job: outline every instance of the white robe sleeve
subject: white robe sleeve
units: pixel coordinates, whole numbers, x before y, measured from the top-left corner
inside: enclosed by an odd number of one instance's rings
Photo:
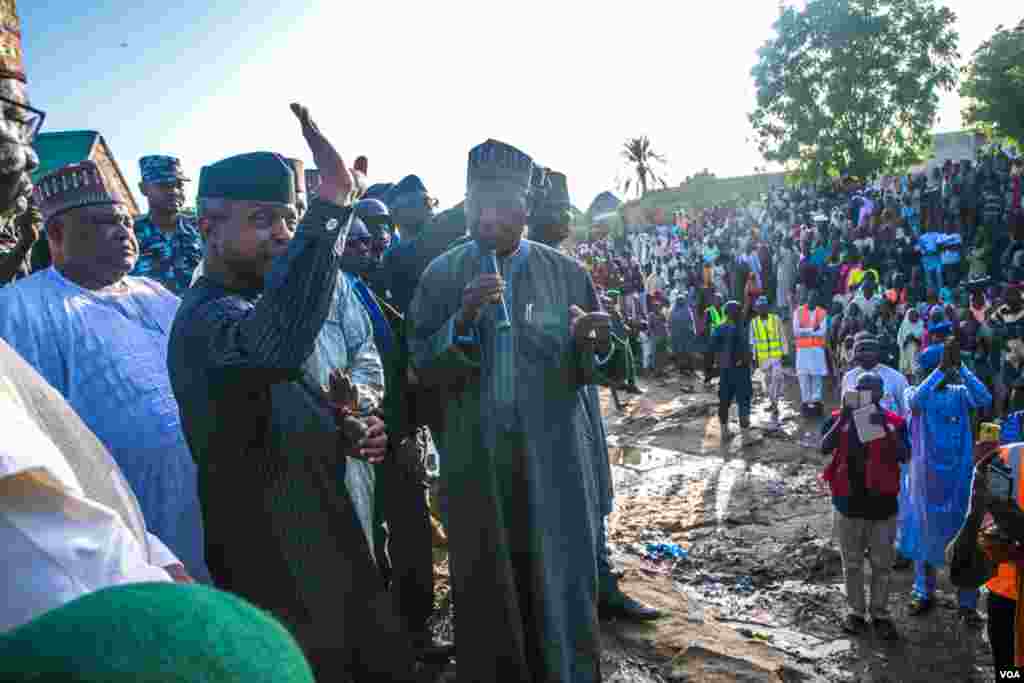
[[[175,565],[179,565],[184,567],[184,563],[155,535],[147,530],[147,540],[149,555],[149,564],[156,567],[164,568]]]

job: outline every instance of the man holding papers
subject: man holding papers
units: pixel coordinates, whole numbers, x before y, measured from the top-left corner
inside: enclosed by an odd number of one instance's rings
[[[842,411],[835,411],[824,427],[822,453],[833,457],[822,476],[831,489],[834,509],[834,526],[839,540],[845,578],[848,610],[842,622],[843,628],[850,633],[862,633],[867,627],[864,588],[864,556],[867,549],[871,570],[870,618],[877,636],[888,641],[898,635],[888,615],[888,599],[893,547],[897,529],[898,496],[900,487],[900,462],[907,458],[909,451],[904,418],[882,407],[883,381],[877,374],[866,372],[858,378],[855,390],[844,394]]]

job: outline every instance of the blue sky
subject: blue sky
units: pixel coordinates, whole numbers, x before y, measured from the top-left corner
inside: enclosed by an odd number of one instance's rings
[[[711,3],[638,1],[613,6],[576,0],[522,0],[516,3],[417,2],[349,3],[335,0],[218,2],[208,0],[48,2],[21,1],[19,5],[31,100],[47,112],[46,130],[91,129],[101,131],[133,187],[138,180],[138,156],[155,153],[176,154],[195,179],[200,166],[232,154],[265,149],[312,161],[287,105],[291,101],[303,101],[349,162],[361,153],[369,156],[371,182],[395,180],[408,173],[418,173],[446,207],[463,198],[467,150],[490,136],[514,144],[543,164],[567,173],[574,202],[585,208],[599,191],[612,189],[620,166],[619,149],[625,137],[646,134],[670,160],[666,179],[673,184],[705,166],[720,175],[747,174],[763,162],[752,144],[746,115],[755,101],[750,69],[777,13],[778,0],[717,0]],[[1020,11],[1011,3],[947,0],[960,19],[961,52],[965,57],[1000,24],[1020,21]],[[944,96],[938,130],[959,129],[959,97]]]

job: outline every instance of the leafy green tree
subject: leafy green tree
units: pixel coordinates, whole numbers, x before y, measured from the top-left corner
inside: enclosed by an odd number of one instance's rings
[[[840,174],[868,177],[880,172],[901,170],[919,161],[928,148],[939,102],[939,90],[951,90],[957,82],[955,14],[931,0],[809,0],[803,10],[785,6],[773,27],[777,34],[760,49],[752,73],[757,91],[757,105],[750,117],[760,151],[767,161],[779,162],[804,179],[812,180]]]
[[[622,156],[630,170],[630,175],[624,182],[622,187],[624,195],[628,196],[631,188],[637,191],[637,196],[642,197],[647,194],[649,185],[658,183],[664,188],[669,187],[659,174],[657,167],[666,163],[665,157],[654,151],[647,136],[627,139],[623,146]]]
[[[964,70],[965,79],[960,90],[961,96],[970,100],[963,113],[965,124],[974,126],[998,137],[1005,137],[1024,143],[1024,20],[1015,28],[1011,29],[999,26],[992,37],[980,46],[974,53],[972,61]]]

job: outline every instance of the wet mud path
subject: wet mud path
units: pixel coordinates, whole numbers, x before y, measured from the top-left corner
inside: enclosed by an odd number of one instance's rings
[[[614,562],[626,592],[667,612],[666,618],[647,624],[603,622],[602,669],[605,681],[620,683],[679,681],[840,681],[909,683],[936,680],[960,683],[993,680],[985,631],[970,630],[956,619],[955,592],[941,573],[936,610],[920,618],[907,615],[913,571],[894,571],[889,607],[901,639],[893,643],[878,642],[871,633],[854,639],[838,627],[844,611],[841,562],[832,535],[832,502],[817,478],[826,461],[817,449],[821,420],[801,418],[796,377],[787,378],[787,396],[778,421],[769,414],[756,377],[752,429],[740,433],[734,407],[731,438],[723,443],[717,424],[717,387],[673,374],[640,382],[647,394],[633,399],[622,412],[615,409],[606,390],[602,390],[602,405],[607,422],[617,503],[608,528]],[[443,550],[439,550],[437,631],[452,635]]]

